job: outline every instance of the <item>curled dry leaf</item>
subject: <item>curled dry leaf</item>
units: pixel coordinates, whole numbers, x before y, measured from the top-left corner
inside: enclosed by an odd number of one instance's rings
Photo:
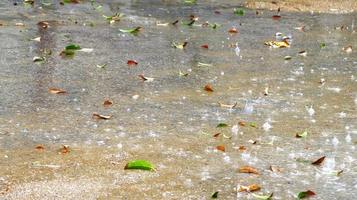
[[[307,56],[307,51],[304,50],[297,53],[299,54],[297,55],[305,57]]]
[[[128,60],[127,63],[128,66],[134,66],[138,65],[138,62],[134,60]]]
[[[283,170],[283,169],[278,167],[274,165],[272,165],[268,168],[273,172],[277,172],[275,173],[279,172],[282,172]]]
[[[138,75],[141,79],[142,81],[146,82],[150,82],[154,81],[154,78],[149,77],[145,77],[145,76],[141,74],[142,75]]]
[[[187,46],[188,42],[178,43],[173,42],[172,45],[173,47],[179,49],[183,49]]]
[[[232,34],[238,33],[238,30],[234,27],[233,27],[227,31]]]
[[[49,93],[54,94],[63,94],[67,93],[65,90],[57,88],[49,88],[49,91],[48,89]]]
[[[212,136],[216,138],[217,138],[221,133],[217,133]]]
[[[208,49],[209,48],[207,44],[203,44],[205,45],[201,45],[201,48]]]
[[[70,153],[71,150],[70,149],[68,145],[62,145],[62,148],[59,149],[59,153],[62,154],[66,154]]]
[[[208,92],[213,92],[214,91],[211,85],[209,84],[208,84],[204,86],[204,90]]]
[[[176,20],[170,24],[174,25],[178,25],[177,24],[179,21],[180,20]]]
[[[347,53],[351,53],[352,51],[352,46],[350,45],[345,47],[344,47],[341,49]]]
[[[248,173],[259,174],[258,170],[250,166],[243,166],[239,168],[239,173]]]
[[[237,123],[241,126],[246,126],[246,123],[242,121],[241,121]]]
[[[321,165],[324,160],[326,156],[324,156],[320,158],[315,161],[314,161],[310,164],[317,165]]]
[[[104,108],[105,107],[109,107],[112,106],[113,102],[114,101],[109,100],[105,100],[103,103]]]
[[[106,120],[111,118],[113,116],[109,115],[102,115],[97,113],[93,113],[92,116],[93,118],[98,119],[102,119]]]
[[[218,102],[219,106],[223,108],[227,108],[232,109],[236,107],[237,106],[237,102],[236,102],[233,104],[224,104],[220,102]]]
[[[220,145],[216,147],[216,149],[221,151],[225,152],[225,147],[222,145]]]
[[[37,150],[42,151],[46,148],[42,145],[37,145],[35,148]]]
[[[44,29],[48,28],[49,27],[49,23],[46,21],[41,21],[37,23],[37,25]]]
[[[296,138],[303,138],[307,137],[308,133],[307,131],[303,131],[305,132],[297,133],[296,134]]]
[[[266,96],[270,95],[269,94],[269,87],[265,87],[263,95],[264,94]]]
[[[244,146],[239,146],[238,150],[241,151],[245,151],[247,148]]]
[[[247,141],[252,144],[257,144],[257,141],[255,140],[251,140],[251,139]]]
[[[260,190],[261,188],[260,186],[256,184],[251,184],[253,185],[245,186],[240,186],[239,191],[239,192],[243,192],[243,191],[247,192],[251,192]]]

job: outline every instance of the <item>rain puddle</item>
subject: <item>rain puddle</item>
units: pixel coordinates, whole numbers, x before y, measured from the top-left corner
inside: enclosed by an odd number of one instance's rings
[[[6,1],[0,2],[0,81],[0,199],[210,199],[216,191],[217,199],[258,199],[257,195],[273,195],[270,199],[296,199],[297,195],[312,195],[310,199],[351,200],[357,196],[357,170],[355,149],[357,141],[357,40],[356,29],[357,13],[333,14],[295,13],[241,8],[243,2],[223,1],[204,1],[194,4],[177,1],[142,0],[138,1],[88,1],[77,4],[69,3],[61,4],[36,1],[34,6]],[[127,163],[139,159],[152,163],[155,170],[123,170]]]

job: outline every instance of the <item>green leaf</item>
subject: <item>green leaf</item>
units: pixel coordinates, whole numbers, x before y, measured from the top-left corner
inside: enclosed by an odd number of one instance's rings
[[[273,196],[273,193],[272,193],[269,195],[257,195],[253,193],[252,194],[256,199],[263,200],[271,200]]]
[[[196,4],[197,2],[197,0],[183,0],[184,3],[189,4]]]
[[[228,127],[228,124],[224,123],[220,123],[215,127],[219,128]]]
[[[250,122],[249,125],[250,126],[254,128],[257,128],[257,124],[254,122]]]
[[[309,190],[301,192],[300,191],[297,195],[297,198],[298,200],[312,196],[316,195],[313,191]]]
[[[296,136],[298,138],[306,138],[308,134],[308,132],[307,131],[303,131],[305,132],[297,133]]]
[[[145,170],[154,171],[155,169],[153,165],[148,161],[144,160],[136,160],[128,162],[124,168],[125,170],[130,169],[136,169]]]
[[[244,16],[245,15],[245,11],[243,9],[239,9],[235,8],[234,10],[234,14],[240,16]]]
[[[119,31],[123,33],[127,33],[134,34],[135,35],[139,33],[139,31],[143,28],[139,27],[135,27],[137,28],[129,29],[119,29]]]
[[[188,42],[178,43],[173,42],[172,45],[173,47],[179,49],[183,49],[187,46]]]
[[[217,199],[218,197],[218,195],[219,191],[217,191],[213,193],[211,197],[213,199]]]
[[[71,45],[67,45],[65,48],[65,50],[79,50],[82,48],[78,45],[74,44],[69,44]]]
[[[321,49],[326,47],[326,44],[324,43],[320,43],[320,47]]]
[[[124,16],[125,15],[121,13],[117,13],[111,16],[107,16],[103,15],[104,19],[105,17],[107,21],[108,20],[110,24],[115,23],[113,22],[120,21]]]

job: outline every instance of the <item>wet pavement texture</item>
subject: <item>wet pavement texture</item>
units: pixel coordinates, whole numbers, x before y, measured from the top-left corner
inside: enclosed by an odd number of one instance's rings
[[[342,50],[348,46],[357,47],[356,14],[322,14],[281,12],[278,21],[272,18],[276,11],[244,9],[244,16],[235,15],[232,10],[241,6],[244,1],[200,1],[196,4],[185,4],[180,1],[136,1],[103,1],[61,5],[57,2],[50,5],[37,3],[33,6],[19,4],[15,7],[12,1],[0,1],[0,122],[0,199],[210,199],[214,192],[219,191],[218,199],[257,199],[251,194],[264,195],[274,193],[273,199],[295,199],[298,192],[311,190],[317,194],[310,199],[351,200],[357,196],[357,167],[356,163],[357,125],[357,50]],[[125,163],[135,159],[145,159],[156,165],[156,171],[124,170]],[[77,44],[84,48],[93,48],[92,52],[76,52],[73,58],[63,58],[59,54],[68,44]],[[267,41],[276,40],[277,31],[289,38],[290,48],[271,48],[263,44]],[[239,187],[257,183],[262,189],[251,193],[239,191]],[[251,166],[259,170],[259,175],[239,173],[239,168],[246,165]],[[110,16],[118,12],[126,15],[121,20],[111,24],[102,15]],[[118,31],[136,27],[143,27],[137,35]],[[48,88],[62,88],[67,94],[51,94]],[[190,21],[190,15],[197,15],[198,19],[191,27],[183,24]],[[93,118],[93,113],[113,116],[107,120]],[[172,43],[188,42],[184,49],[173,48]],[[310,164],[322,156],[326,156],[320,166]],[[217,28],[200,26],[206,22],[219,24]],[[35,56],[45,57],[45,62],[32,62]],[[61,153],[62,145],[68,145],[71,152]],[[112,106],[104,107],[103,102],[108,99],[114,102]],[[296,133],[308,132],[307,137],[297,138]],[[153,81],[143,81],[140,76],[153,77]],[[213,92],[203,90],[208,83],[212,86]],[[135,60],[139,64],[128,66],[127,60]],[[216,146],[225,146],[225,152],[217,150]],[[228,33],[231,28],[236,28],[239,33]],[[228,127],[216,127],[220,123],[226,123]],[[49,22],[45,29],[40,21]],[[233,109],[221,104],[235,105]],[[241,51],[237,56],[236,45]],[[41,41],[31,40],[39,36]],[[307,51],[306,56],[298,52]],[[176,25],[170,24],[179,19]],[[157,23],[170,23],[164,26]],[[208,49],[202,48],[207,43]]]

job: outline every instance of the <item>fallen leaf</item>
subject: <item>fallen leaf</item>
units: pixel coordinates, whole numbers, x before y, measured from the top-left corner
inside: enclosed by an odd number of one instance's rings
[[[336,172],[336,176],[338,176],[342,174],[344,170],[340,170]]]
[[[49,23],[46,21],[41,21],[37,23],[37,25],[44,29],[47,29],[49,27]]]
[[[65,154],[70,153],[71,150],[70,149],[68,145],[62,145],[62,148],[59,149],[59,153],[61,154]]]
[[[103,103],[104,108],[105,107],[109,107],[112,106],[113,102],[114,101],[109,100],[105,100]]]
[[[305,132],[297,133],[296,134],[296,138],[303,138],[307,137],[308,133],[307,131],[303,131]]]
[[[257,124],[254,122],[250,122],[249,125],[250,127],[257,128]]]
[[[141,75],[137,75],[145,82],[150,82],[154,81],[154,78],[146,77],[144,75],[140,74]]]
[[[347,53],[351,53],[352,51],[352,46],[350,45],[345,47],[344,47],[341,49]]]
[[[213,137],[217,137],[222,133],[217,133],[213,135]]]
[[[106,64],[97,64],[96,67],[100,68],[104,68],[108,65]]]
[[[30,40],[33,41],[40,42],[41,41],[41,37],[37,37]]]
[[[206,84],[208,85],[205,85],[204,90],[208,92],[213,92],[214,91],[211,85],[210,84]]]
[[[173,47],[179,49],[183,49],[187,46],[188,42],[178,43],[173,42],[172,45]]]
[[[197,65],[199,67],[211,67],[214,65],[206,63],[198,62]]]
[[[92,52],[94,49],[92,48],[82,48],[76,51],[78,51],[88,53]]]
[[[227,108],[232,109],[236,107],[237,106],[237,102],[236,102],[233,104],[224,104],[220,102],[218,102],[219,106],[223,108]]]
[[[103,15],[104,18],[111,24],[115,23],[116,22],[121,20],[125,15],[121,13],[115,13],[115,14],[111,16],[107,16]]]
[[[271,200],[273,196],[273,193],[272,193],[269,195],[257,195],[253,193],[252,194],[256,199],[263,200]]]
[[[189,73],[183,73],[180,69],[179,71],[179,76],[185,76],[185,77],[189,75]]]
[[[15,23],[15,26],[26,26],[22,23]]]
[[[78,45],[74,44],[70,44],[66,46],[65,49],[66,50],[79,50],[82,48]]]
[[[239,148],[239,151],[245,151],[247,148],[244,146],[239,146],[238,150]]]
[[[260,190],[261,188],[260,186],[256,184],[251,184],[253,185],[245,186],[240,186],[239,191],[239,192],[243,192],[243,191],[247,192],[251,192]]]
[[[44,57],[40,57],[36,56],[33,58],[33,62],[42,62],[46,60],[46,58]]]
[[[290,47],[289,43],[285,40],[283,41],[268,41],[264,43],[264,44],[273,48],[283,48]]]
[[[257,144],[257,141],[255,140],[248,140],[249,143],[253,144]]]
[[[131,169],[138,169],[143,170],[154,171],[155,169],[155,168],[149,161],[143,160],[134,160],[129,162],[125,165],[124,169],[126,170]]]
[[[66,91],[58,88],[49,88],[48,92],[49,90],[49,93],[54,94],[63,94],[68,93]]]
[[[296,27],[293,29],[298,30],[304,32],[305,30],[305,26],[299,26],[301,27]]]
[[[301,192],[300,191],[297,195],[297,198],[298,200],[309,197],[316,195],[313,191],[309,190]]]
[[[176,25],[179,21],[180,20],[177,20],[171,23],[172,25]]]
[[[246,126],[246,123],[242,121],[241,121],[237,123],[241,126]]]
[[[208,49],[208,45],[206,44],[202,45],[201,44],[201,48]]]
[[[216,147],[216,149],[221,151],[225,152],[225,147],[222,145],[220,145]]]
[[[238,33],[238,30],[234,27],[233,27],[227,31],[232,34]]]
[[[211,197],[213,199],[219,198],[218,197],[219,191],[217,191],[213,193]]]
[[[264,94],[266,96],[270,95],[269,94],[269,87],[265,87],[263,95]]]
[[[220,123],[215,127],[219,128],[228,127],[228,124],[224,123]]]
[[[239,168],[239,173],[248,173],[259,174],[258,170],[250,166],[243,166]]]
[[[43,145],[38,145],[34,148],[37,150],[43,151],[45,148]]]
[[[268,168],[273,172],[282,172],[283,169],[273,165],[272,165]]]
[[[273,20],[277,20],[281,19],[281,16],[279,15],[273,15],[272,18]]]
[[[326,47],[326,44],[324,43],[320,43],[320,47],[321,49]]]
[[[135,35],[137,35],[142,29],[142,27],[135,27],[137,28],[127,29],[119,29],[120,32],[125,33],[129,33]]]
[[[321,165],[324,160],[326,156],[324,156],[320,158],[315,161],[314,161],[310,164],[317,165]]]
[[[107,120],[111,118],[113,116],[109,115],[102,115],[97,113],[93,113],[92,116],[93,118],[98,119],[102,119]]]
[[[234,10],[234,14],[238,16],[244,16],[245,15],[245,11],[242,9],[235,8]]]
[[[293,58],[290,56],[286,56],[285,55],[284,60],[291,60]]]
[[[128,66],[134,66],[138,65],[138,62],[134,60],[128,60],[127,63]]]
[[[297,55],[305,57],[307,56],[307,51],[304,50],[297,53],[299,54]]]

